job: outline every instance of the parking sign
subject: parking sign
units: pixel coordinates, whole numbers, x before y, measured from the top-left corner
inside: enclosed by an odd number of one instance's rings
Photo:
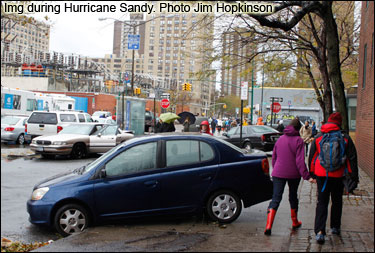
[[[136,35],[128,34],[128,49],[134,50],[138,50],[140,45],[140,35]]]

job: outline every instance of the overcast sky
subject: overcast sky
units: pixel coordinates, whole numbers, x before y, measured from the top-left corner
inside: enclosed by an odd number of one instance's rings
[[[124,20],[128,18],[126,14],[119,11],[115,13],[87,13],[83,12],[79,13],[64,13],[62,7],[59,9],[61,10],[60,14],[54,14],[53,12],[45,13],[31,14],[39,20],[44,21],[43,17],[47,15],[50,19],[51,26],[50,47],[50,51],[54,51],[69,54],[73,53],[91,57],[104,57],[105,54],[111,54],[113,46],[113,26],[114,20],[110,19],[103,21],[99,21],[98,18],[102,18],[109,17]],[[106,1],[90,1],[91,4],[104,4],[108,5],[112,4],[116,5],[118,11],[120,2]],[[69,1],[57,2],[56,1],[50,2],[48,1],[43,3],[58,5],[62,5]],[[87,2],[81,2],[75,1],[74,4],[87,4]]]

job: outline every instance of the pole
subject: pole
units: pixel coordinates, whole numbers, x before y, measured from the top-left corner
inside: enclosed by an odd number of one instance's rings
[[[250,119],[251,123],[252,125],[253,123],[253,102],[254,86],[254,60],[252,60],[252,79],[251,86],[252,84],[251,104],[251,116],[250,114],[251,120]]]
[[[240,129],[240,147],[242,147],[242,127],[243,123],[242,125],[243,121],[243,100],[241,100],[241,114]]]
[[[134,63],[135,49],[132,49],[132,74],[131,85],[132,97],[134,93]],[[133,26],[133,32],[135,36],[136,30],[136,26]]]
[[[122,130],[125,130],[124,117],[124,109],[125,111],[124,107],[125,107],[124,97],[125,93],[124,95],[125,92],[123,90],[122,95],[122,111],[121,118]]]
[[[154,115],[153,124],[154,122],[153,127],[153,131],[155,134],[155,129],[157,121],[156,123],[156,97],[155,84],[155,80],[153,80],[154,94],[154,102],[153,100],[154,104]]]
[[[262,82],[261,97],[261,110],[259,114],[259,116],[260,114],[262,118],[263,116],[263,96],[264,80],[264,62],[263,64],[263,69],[262,78]]]
[[[274,97],[272,97],[271,112],[271,128],[273,124],[273,111],[274,101]]]

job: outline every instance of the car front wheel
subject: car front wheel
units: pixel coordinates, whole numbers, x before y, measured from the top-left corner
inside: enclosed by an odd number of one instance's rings
[[[54,221],[54,225],[56,229],[59,233],[65,237],[70,235],[74,233],[78,233],[84,231],[88,227],[89,223],[89,218],[88,213],[85,208],[79,205],[75,204],[68,204],[61,207],[56,213]]]
[[[71,153],[71,157],[75,159],[80,159],[85,157],[86,155],[86,149],[85,145],[81,143],[78,143],[74,145]]]
[[[220,223],[230,223],[237,219],[241,213],[242,207],[242,203],[239,197],[235,193],[225,190],[214,192],[208,200],[206,207],[207,213],[209,217],[213,220],[217,221]]]

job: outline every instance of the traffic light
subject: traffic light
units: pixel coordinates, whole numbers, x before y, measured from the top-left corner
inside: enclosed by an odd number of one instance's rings
[[[226,109],[227,107],[227,105],[225,103],[223,106],[223,109]]]
[[[141,94],[141,89],[139,88],[134,88],[134,94]]]
[[[192,85],[189,83],[186,84],[187,88],[187,91],[191,91]]]
[[[182,86],[182,90],[185,91],[187,90],[187,88],[186,84],[183,84]]]

